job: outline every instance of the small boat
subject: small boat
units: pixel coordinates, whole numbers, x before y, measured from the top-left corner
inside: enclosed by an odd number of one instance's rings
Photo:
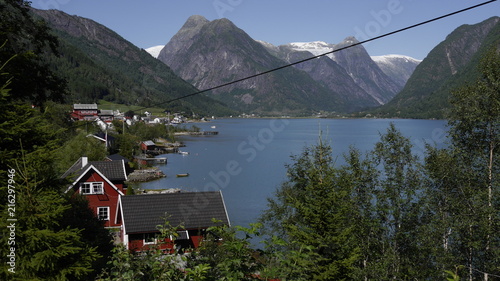
[[[188,177],[189,175],[189,173],[184,173],[182,174],[178,174],[175,176],[180,177]]]
[[[215,129],[217,127],[214,125],[210,127],[213,129]]]
[[[179,154],[186,155],[190,154],[188,153],[190,152],[183,151],[179,151]]]

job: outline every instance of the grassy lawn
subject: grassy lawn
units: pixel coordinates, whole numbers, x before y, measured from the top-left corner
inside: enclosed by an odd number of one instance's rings
[[[131,110],[135,112],[135,114],[141,114],[147,111],[151,113],[155,116],[163,117],[167,116],[164,112],[164,108],[152,108],[142,109],[145,107],[134,105],[127,105],[114,103],[107,101],[103,100],[99,100],[98,104],[98,108],[100,109],[107,110],[118,110],[123,113],[128,111]]]

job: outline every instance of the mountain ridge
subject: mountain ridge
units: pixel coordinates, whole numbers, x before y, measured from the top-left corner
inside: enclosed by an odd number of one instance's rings
[[[133,104],[147,107],[164,103],[190,93],[199,91],[195,87],[178,77],[169,67],[155,59],[148,53],[129,42],[110,29],[92,20],[77,16],[72,16],[57,10],[43,10],[31,9],[32,13],[46,21],[60,41],[61,56],[57,58],[51,58],[53,67],[68,80],[70,94],[67,101],[82,103],[93,103],[101,99],[124,104]],[[234,111],[230,110],[221,103],[203,95],[199,95],[197,99],[183,99],[182,101],[170,102],[164,106],[174,111],[185,111],[201,113],[205,115],[234,114]]]
[[[476,24],[459,26],[429,52],[428,56],[418,65],[403,89],[396,97],[387,104],[375,110],[374,113],[379,116],[385,116],[409,118],[445,118],[450,105],[448,101],[452,90],[478,78],[477,68],[480,58],[488,49],[493,47],[500,48],[500,17],[492,17]]]
[[[260,73],[272,69],[283,66],[284,62],[268,53],[264,47],[227,19],[221,19],[208,22],[199,20],[195,21],[190,17],[184,26],[179,31],[167,44],[157,58],[170,66],[180,77],[201,89],[206,89]],[[341,110],[343,105],[339,100],[338,94],[330,92],[323,86],[318,84],[304,72],[291,68],[287,68],[266,75],[260,76],[234,84],[212,91],[212,96],[232,106],[234,109],[262,114],[309,114],[318,110],[326,110],[330,111]],[[182,50],[177,46],[185,46]]]

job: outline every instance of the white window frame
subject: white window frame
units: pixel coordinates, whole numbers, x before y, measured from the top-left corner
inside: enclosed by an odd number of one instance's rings
[[[97,207],[97,216],[99,220],[109,221],[110,215],[110,207]],[[101,210],[105,210],[106,216],[107,217],[102,217],[100,216],[100,212]]]
[[[85,182],[80,184],[80,194],[85,195],[100,194],[104,194],[104,182]],[[89,186],[89,192],[85,192],[83,189],[84,186]]]
[[[143,236],[143,245],[148,245],[157,244],[157,234],[155,233],[144,233]],[[152,242],[147,242],[146,237],[146,235],[154,235],[154,238]]]
[[[177,239],[181,240],[180,239],[180,237],[182,237],[183,235],[181,234],[184,234],[184,237],[187,239],[185,240],[189,240],[190,238],[189,232],[186,230],[180,230],[182,231],[177,231],[178,235]],[[171,240],[173,240],[172,238]]]

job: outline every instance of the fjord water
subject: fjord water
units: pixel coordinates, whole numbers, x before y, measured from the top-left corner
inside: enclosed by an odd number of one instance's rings
[[[291,156],[300,154],[305,147],[317,144],[321,133],[322,140],[332,146],[337,165],[343,165],[343,156],[352,145],[363,152],[373,149],[375,143],[380,140],[380,134],[384,134],[392,121],[405,137],[409,138],[414,146],[414,152],[423,158],[426,143],[444,146],[446,141],[446,121],[441,120],[377,119],[221,119],[206,123],[195,123],[202,131],[215,130],[220,134],[213,136],[193,136],[178,138],[187,145],[181,150],[189,152],[189,155],[173,154],[161,155],[168,158],[168,164],[158,166],[168,176],[159,180],[141,184],[140,187],[146,189],[156,189],[179,188],[185,191],[203,191],[222,190],[227,209],[232,225],[248,226],[249,223],[255,222],[260,214],[267,206],[267,198],[273,196],[276,189],[286,178],[286,164],[293,164]],[[176,177],[176,174],[189,173],[189,177]]]

